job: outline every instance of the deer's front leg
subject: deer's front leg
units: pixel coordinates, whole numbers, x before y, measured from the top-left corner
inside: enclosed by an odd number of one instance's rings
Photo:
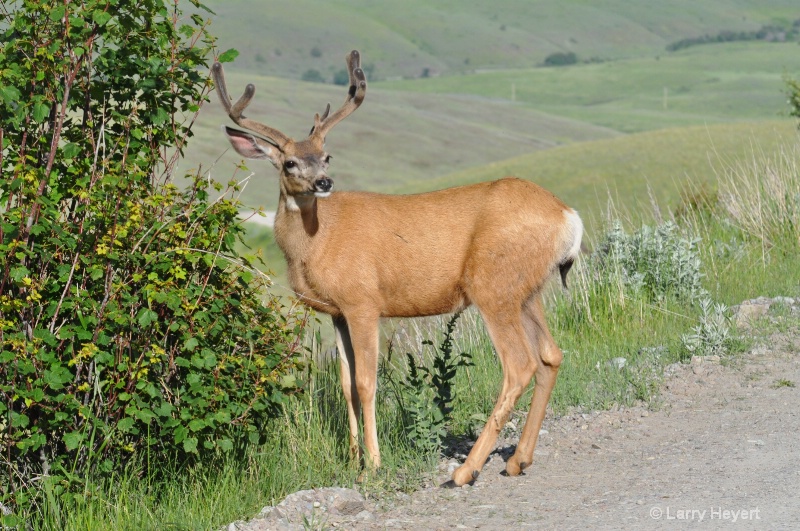
[[[378,468],[380,464],[380,454],[377,435],[375,403],[377,380],[378,357],[379,351],[378,316],[346,316],[352,346],[355,369],[354,373],[355,387],[362,408],[363,420],[364,444],[366,451],[366,464],[372,468]]]
[[[347,406],[349,427],[350,431],[349,442],[350,457],[353,461],[360,463],[362,456],[361,448],[358,437],[358,423],[361,410],[360,401],[355,381],[355,356],[346,320],[341,316],[332,318],[336,334],[336,343],[339,354],[341,382]]]

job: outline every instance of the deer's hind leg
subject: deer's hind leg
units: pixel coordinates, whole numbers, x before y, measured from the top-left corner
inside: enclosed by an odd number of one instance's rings
[[[453,472],[451,481],[443,486],[460,486],[473,481],[477,478],[489,454],[493,449],[499,434],[520,396],[529,383],[534,373],[537,369],[537,365],[527,340],[518,305],[514,304],[514,310],[499,308],[483,308],[479,306],[494,346],[503,368],[503,384],[494,408],[483,430],[463,465]]]
[[[512,476],[518,475],[532,463],[534,451],[545,414],[547,405],[556,381],[559,368],[563,358],[562,352],[556,344],[547,326],[544,314],[540,295],[536,294],[527,301],[523,308],[523,323],[527,337],[537,361],[536,378],[533,396],[525,425],[514,455],[507,461],[506,472]]]

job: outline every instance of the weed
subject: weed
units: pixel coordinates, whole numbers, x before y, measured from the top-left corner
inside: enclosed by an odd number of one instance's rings
[[[687,334],[681,336],[683,350],[687,357],[713,355],[723,355],[728,353],[731,336],[730,329],[730,320],[728,316],[728,308],[723,304],[714,302],[709,298],[705,298],[700,301],[701,316],[698,324]]]
[[[454,354],[454,342],[453,335],[460,313],[455,313],[447,323],[442,341],[434,355],[429,366],[417,361],[412,353],[407,353],[408,373],[400,380],[399,392],[395,395],[402,404],[408,436],[413,445],[427,453],[432,453],[438,451],[447,432],[449,423],[456,375],[459,368],[472,366],[471,355],[465,352]],[[433,346],[433,341],[424,340],[423,345]]]
[[[777,389],[785,387],[790,388],[795,388],[796,384],[792,381],[787,379],[777,379],[771,386],[771,388],[776,389]]]

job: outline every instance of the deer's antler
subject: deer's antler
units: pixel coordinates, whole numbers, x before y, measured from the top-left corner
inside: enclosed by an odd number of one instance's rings
[[[285,145],[290,142],[290,138],[285,135],[278,130],[256,121],[246,118],[242,113],[249,104],[255,93],[255,87],[252,83],[247,85],[243,94],[236,103],[232,105],[226,87],[223,68],[221,63],[215,62],[212,68],[212,75],[216,86],[216,90],[222,104],[232,121],[238,125],[262,136],[274,143],[281,151]]]
[[[347,97],[343,105],[331,115],[329,103],[321,118],[319,114],[315,114],[315,124],[310,133],[309,137],[316,137],[319,141],[324,141],[326,135],[335,125],[348,116],[360,106],[364,99],[367,86],[365,73],[360,66],[360,55],[357,50],[353,50],[346,57],[349,79],[349,88]]]

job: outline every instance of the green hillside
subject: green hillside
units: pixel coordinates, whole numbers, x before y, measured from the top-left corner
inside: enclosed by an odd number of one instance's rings
[[[545,187],[579,210],[590,228],[597,226],[610,199],[626,215],[637,218],[644,212],[652,214],[651,196],[656,199],[666,219],[681,203],[681,193],[690,190],[714,190],[717,172],[744,163],[758,154],[777,152],[787,146],[795,146],[800,141],[795,120],[774,121],[665,129],[592,142],[586,142],[538,152],[455,173],[433,180],[409,182],[404,191],[430,190],[513,175],[533,181]]]
[[[364,53],[376,79],[420,76],[425,70],[432,75],[466,72],[488,68],[527,68],[540,65],[548,55],[557,52],[574,52],[581,58],[617,59],[663,54],[666,45],[681,39],[728,31],[753,31],[765,24],[794,21],[800,17],[800,7],[795,0],[766,0],[759,2],[740,0],[675,0],[667,2],[608,0],[601,3],[588,1],[500,0],[485,2],[450,0],[405,0],[401,2],[350,0],[300,0],[266,3],[253,0],[210,0],[205,3],[217,13],[212,29],[223,49],[233,47],[242,53],[235,67],[256,73],[299,79],[308,68],[318,70],[328,81],[342,66],[342,58],[348,49],[357,48]]]
[[[218,13],[213,22],[221,48],[235,47],[242,52],[235,62],[227,65],[229,90],[238,94],[249,81],[257,85],[257,94],[247,114],[298,138],[306,135],[314,113],[343,100],[344,86],[297,81],[304,70],[313,67],[328,75],[343,67],[344,52],[357,47],[380,81],[371,81],[365,105],[330,135],[327,148],[335,156],[331,170],[337,189],[414,192],[514,174],[539,182],[594,216],[605,201],[606,187],[627,197],[647,201],[647,183],[659,199],[674,204],[678,193],[676,184],[687,176],[710,177],[709,156],[723,159],[746,150],[754,140],[770,149],[780,137],[792,134],[793,122],[775,123],[787,112],[784,76],[800,74],[800,47],[795,43],[741,42],[696,46],[668,54],[665,45],[683,38],[732,30],[751,30],[764,24],[797,20],[800,10],[793,2],[775,1],[756,3],[740,1],[672,2],[667,5],[623,2],[531,2],[508,0],[489,7],[464,2],[404,3],[305,0],[266,8],[250,0],[214,1],[208,4]],[[227,182],[240,158],[231,151],[218,127],[229,122],[214,96],[197,121],[182,169],[200,166]],[[248,163],[254,175],[242,195],[248,207],[273,209],[277,201],[276,171],[267,164]],[[609,61],[554,68],[535,67],[552,51],[574,51],[583,57],[615,58]],[[419,79],[421,68],[429,68],[430,77]],[[651,134],[623,136],[650,130]]]
[[[698,46],[668,55],[558,68],[540,68],[521,70],[506,70],[420,80],[378,83],[381,88],[432,93],[457,93],[509,100],[514,96],[517,101],[543,111],[626,132],[632,132],[679,126],[740,120],[766,119],[787,112],[784,77],[786,73],[800,74],[800,47],[795,43],[774,43],[746,42]]]

